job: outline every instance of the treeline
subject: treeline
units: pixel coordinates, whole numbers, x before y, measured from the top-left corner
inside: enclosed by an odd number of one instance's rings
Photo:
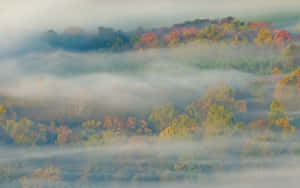
[[[106,116],[103,120],[88,120],[71,126],[65,125],[59,125],[54,122],[47,124],[32,121],[26,118],[18,118],[12,110],[8,110],[2,105],[0,109],[1,115],[0,136],[2,144],[30,145],[67,144],[83,145],[104,144],[122,140],[123,139],[127,140],[139,136],[154,136],[176,138],[204,138],[214,136],[228,136],[244,129],[252,129],[251,124],[256,128],[265,128],[281,132],[283,136],[295,133],[295,126],[290,125],[290,120],[296,120],[295,123],[299,123],[299,118],[296,114],[288,116],[286,110],[293,111],[299,109],[300,77],[300,68],[282,78],[279,69],[275,69],[269,81],[268,79],[259,80],[246,86],[250,92],[246,95],[254,97],[257,101],[261,101],[265,105],[270,105],[269,112],[269,116],[263,119],[255,120],[247,117],[247,101],[238,99],[233,89],[226,85],[221,85],[215,89],[211,89],[201,98],[194,101],[181,110],[170,104],[153,108],[147,119],[138,119],[134,117],[129,117],[126,119],[110,116]],[[261,89],[266,88],[271,84],[275,84],[274,99],[271,105],[268,101],[266,93],[270,91],[261,91]],[[260,109],[259,102],[251,106],[252,110]]]
[[[58,33],[53,30],[49,30],[42,38],[51,47],[60,49],[76,51],[105,50],[114,51],[122,51],[134,49],[142,49],[164,47],[174,47],[181,46],[192,41],[213,41],[230,43],[235,44],[254,44],[261,47],[265,46],[275,48],[283,48],[293,41],[292,37],[290,33],[284,30],[276,29],[271,23],[265,22],[252,22],[246,23],[231,17],[226,18],[213,20],[205,19],[197,19],[193,21],[188,21],[181,24],[176,24],[170,27],[157,28],[148,30],[141,28],[128,32],[105,27],[99,27],[97,32],[93,33],[89,33],[79,28],[75,27],[66,29],[64,33]]]
[[[298,149],[294,146],[297,142],[297,129],[300,124],[300,115],[289,113],[290,108],[299,109],[300,85],[300,68],[282,77],[277,68],[270,79],[257,80],[246,85],[245,91],[256,100],[255,105],[240,99],[239,93],[224,83],[210,90],[200,98],[182,108],[170,104],[154,107],[146,119],[138,119],[131,117],[124,119],[116,117],[108,116],[101,120],[90,120],[79,122],[77,126],[59,125],[53,122],[47,125],[29,120],[30,119],[16,117],[12,111],[0,105],[0,135],[2,146],[10,145],[10,147],[17,146],[44,146],[58,145],[62,153],[72,146],[83,148],[102,148],[127,144],[133,148],[137,144],[142,145],[143,151],[138,148],[124,153],[116,153],[107,158],[99,154],[79,153],[75,155],[82,160],[77,161],[71,157],[68,162],[83,170],[70,173],[65,172],[64,163],[54,156],[42,162],[33,160],[0,164],[0,185],[14,180],[16,185],[22,187],[73,187],[65,182],[75,182],[79,185],[86,186],[96,186],[100,183],[120,182],[124,183],[141,182],[160,182],[181,181],[196,182],[215,173],[245,166],[252,159],[258,159],[258,165],[262,167],[267,165],[267,161],[276,156],[298,154]],[[151,148],[172,142],[210,143],[204,153],[194,147],[193,152],[185,152],[178,148],[175,153],[160,156],[153,154]],[[267,106],[267,114],[256,118],[247,116],[247,112],[252,109],[257,111],[264,110],[263,105]],[[267,100],[266,92],[262,90],[271,84],[277,85],[272,94],[274,98]],[[288,91],[294,93],[294,98],[286,98],[282,93],[288,88],[294,88]],[[29,172],[23,173],[22,169],[30,167]],[[225,159],[229,164],[224,163]]]

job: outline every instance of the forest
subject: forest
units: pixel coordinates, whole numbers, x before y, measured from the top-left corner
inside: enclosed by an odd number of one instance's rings
[[[300,115],[300,28],[292,32],[264,21],[243,21],[233,17],[227,17],[218,19],[197,19],[168,26],[145,29],[141,27],[127,32],[107,27],[98,27],[96,32],[89,32],[77,27],[71,27],[59,32],[52,29],[41,33],[32,38],[29,47],[18,51],[16,56],[1,58],[0,95],[0,187],[40,188],[103,187],[195,187],[199,185],[206,187],[239,187],[239,181],[244,185],[263,185],[267,187],[288,185],[287,181],[295,181],[298,185],[300,147],[299,143]]]

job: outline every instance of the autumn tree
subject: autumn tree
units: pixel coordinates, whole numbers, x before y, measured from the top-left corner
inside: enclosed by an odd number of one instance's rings
[[[210,89],[205,93],[203,97],[199,99],[192,102],[192,104],[188,105],[185,108],[185,112],[191,117],[198,121],[197,122],[201,124],[202,122],[206,120],[206,117],[208,112],[211,105],[216,104],[221,105],[233,112],[235,113],[240,112],[246,112],[247,110],[247,106],[245,101],[243,100],[236,100],[235,97],[235,91],[230,87],[226,85],[222,84],[223,85],[220,85],[214,89]]]
[[[201,31],[198,28],[194,27],[184,27],[180,29],[180,32],[183,40],[186,41],[190,41],[196,39],[200,36]]]
[[[200,123],[205,120],[207,113],[209,109],[212,104],[212,100],[208,99],[208,100],[199,99],[194,101],[193,100],[192,104],[188,105],[185,107],[185,111],[188,115],[196,120],[197,120],[198,123]]]
[[[289,111],[298,110],[300,106],[300,97],[299,80],[300,68],[299,68],[294,71],[293,72],[282,77],[282,79],[277,82],[274,90],[274,94],[273,94],[275,99],[281,101],[281,102],[285,108],[285,109]]]
[[[203,97],[204,100],[211,100],[211,103],[214,103],[225,106],[225,107],[231,111],[236,112],[246,112],[247,110],[247,108],[246,101],[242,100],[237,100],[235,99],[236,91],[232,88],[229,86],[225,84],[220,84],[222,85],[218,85],[216,88],[208,90]]]
[[[171,125],[172,120],[177,116],[178,112],[174,107],[172,104],[168,104],[164,106],[155,107],[152,111],[148,118],[148,119],[153,125],[155,131],[159,132],[167,127]]]
[[[218,29],[219,28],[215,25],[210,25],[206,27],[201,31],[200,37],[201,35],[201,38],[205,38],[205,39],[218,41],[222,39],[224,35],[224,33]]]
[[[82,122],[81,127],[85,130],[89,132],[96,132],[100,130],[102,123],[101,121],[89,120],[88,121]]]
[[[139,135],[144,135],[151,136],[153,131],[152,130],[148,123],[149,122],[147,122],[144,120],[139,120],[136,124],[136,130],[135,132]]]
[[[285,110],[283,106],[280,101],[278,101],[274,100],[270,106],[270,111],[268,116],[268,120],[274,125],[276,125],[276,128],[280,130],[283,135],[286,135],[291,134],[295,132],[295,127],[289,124],[289,121]]]
[[[1,121],[5,120],[7,110],[6,110],[5,106],[0,104],[0,121]]]
[[[169,137],[187,137],[192,135],[195,131],[200,129],[199,125],[197,124],[195,120],[189,117],[189,116],[185,114],[181,114],[174,118],[170,126],[166,128],[160,132],[160,136]]]
[[[62,187],[62,179],[61,170],[52,166],[50,166],[44,169],[40,168],[37,169],[28,176],[24,176],[19,179],[19,181],[23,188],[35,188],[54,187]]]
[[[110,130],[105,130],[107,131],[103,131],[101,135],[103,143],[104,144],[111,144],[120,143],[124,143],[124,141],[126,138],[126,137],[119,134],[121,133],[116,131]]]
[[[293,43],[289,45],[282,51],[282,53],[285,58],[285,64],[284,64],[287,68],[291,69],[295,67],[297,58],[299,58],[300,56],[300,47]]]
[[[210,108],[208,112],[206,120],[203,123],[204,130],[205,132],[205,136],[217,136],[226,135],[230,134],[232,130],[234,127],[232,113],[227,109],[223,106],[217,105],[218,104],[213,104]]]
[[[64,125],[63,125],[57,128],[57,137],[56,144],[63,144],[70,143],[72,140],[72,135],[73,131],[66,126]]]
[[[222,25],[224,32],[229,33],[234,33],[239,32],[245,30],[249,29],[248,28],[248,25],[247,25],[243,22],[239,20],[234,20],[236,21],[226,22],[222,24]]]
[[[3,127],[6,132],[13,140],[15,144],[22,145],[29,145],[42,144],[46,143],[47,139],[47,130],[46,125],[42,124],[38,124],[28,119],[24,118],[19,121],[9,120],[7,120]]]
[[[272,104],[270,106],[270,112],[268,116],[268,120],[272,123],[275,123],[278,119],[285,118],[286,120],[287,116],[285,110],[281,102],[279,101],[273,100]]]
[[[99,135],[101,131],[101,127],[102,123],[101,121],[89,120],[88,121],[82,122],[81,127],[82,127],[81,134],[81,138],[83,139],[87,139],[89,140],[95,137],[95,135]]]
[[[281,72],[279,68],[278,67],[274,67],[272,71],[273,76],[275,74],[281,74]]]
[[[274,44],[275,47],[282,48],[284,47],[291,42],[292,38],[289,32],[288,32],[284,30],[281,30],[279,31],[275,34],[273,38]]]
[[[254,31],[258,31],[262,29],[263,28],[265,28],[271,31],[274,30],[274,27],[271,23],[267,22],[249,22],[248,25],[249,29]]]
[[[146,33],[141,35],[139,42],[137,45],[138,45],[138,48],[153,48],[158,46],[159,45],[159,41],[157,36],[156,33],[152,32],[153,33]]]
[[[264,47],[262,46],[267,46],[272,44],[272,32],[270,31],[266,28],[261,28],[257,35],[258,36],[254,39],[254,43],[259,46]]]
[[[178,44],[180,40],[180,33],[177,31],[173,31],[171,32],[168,34],[167,34],[163,37],[164,41],[167,45],[169,47],[176,47]]]

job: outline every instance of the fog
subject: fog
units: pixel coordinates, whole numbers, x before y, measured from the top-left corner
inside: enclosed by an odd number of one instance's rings
[[[175,48],[161,48],[112,52],[108,50],[76,51],[52,48],[38,39],[45,32],[52,29],[60,33],[70,26],[77,26],[89,33],[94,33],[99,26],[109,27],[130,31],[140,26],[148,29],[171,25],[198,18],[220,18],[228,16],[234,16],[244,21],[271,21],[278,29],[285,28],[293,34],[300,22],[300,16],[297,9],[300,5],[300,0],[271,0],[263,2],[259,0],[197,0],[156,0],[152,1],[138,0],[29,0],[25,1],[9,0],[0,0],[0,104],[6,106],[6,118],[2,106],[0,110],[0,188],[22,187],[26,188],[37,187],[81,188],[86,187],[175,188],[179,187],[238,188],[256,187],[260,188],[299,187],[300,164],[299,105],[297,101],[291,104],[299,96],[295,84],[286,87],[288,93],[284,95],[285,109],[278,105],[274,112],[270,110],[270,105],[276,98],[274,94],[275,85],[285,74],[272,74],[272,69],[278,65],[285,71],[292,69],[284,64],[286,60],[276,49],[259,48],[252,44],[225,44],[225,42],[212,42],[196,41],[182,44]],[[236,92],[234,97],[221,90],[220,109],[214,110],[215,126],[210,124],[207,106],[211,109],[210,98],[200,107],[199,114],[189,114],[184,108],[210,91],[226,84]],[[148,116],[155,107],[172,103],[180,115],[166,114],[159,128]],[[108,115],[118,117],[120,122],[104,125],[103,118]],[[186,136],[160,134],[170,127]],[[88,120],[101,120],[103,124],[85,126],[83,122]],[[226,105],[228,101],[233,108],[245,107],[247,111],[227,109]],[[270,119],[270,111],[278,115],[277,119]],[[210,126],[218,131],[208,136]],[[134,126],[128,117],[133,117]],[[220,128],[221,136],[216,136]],[[192,122],[196,125],[185,125]]]
[[[259,52],[250,46],[238,48],[229,47],[225,49],[219,47],[215,44],[190,44],[183,47],[172,49],[160,49],[148,50],[141,52],[137,51],[120,53],[101,52],[77,53],[61,51],[38,52],[2,59],[1,66],[1,76],[0,89],[1,95],[15,100],[4,103],[14,106],[22,106],[15,101],[22,100],[30,105],[33,112],[24,110],[24,116],[34,119],[42,120],[60,119],[72,112],[76,118],[85,119],[102,117],[106,115],[127,115],[137,113],[143,117],[155,106],[171,103],[182,107],[199,98],[209,89],[221,83],[227,84],[234,88],[240,88],[246,83],[259,77],[255,75],[230,69],[223,70],[221,69],[211,70],[200,67],[207,64],[208,59],[212,59],[211,66],[219,59],[235,59],[255,56],[259,57],[272,56],[271,51]]]
[[[142,187],[149,188],[154,186],[159,187],[197,187],[201,186],[210,187],[250,187],[254,185],[257,187],[280,187],[284,186],[295,187],[299,184],[299,144],[295,143],[292,148],[290,146],[291,142],[278,142],[270,143],[273,150],[272,154],[264,156],[239,156],[242,146],[248,141],[247,138],[235,137],[225,137],[199,142],[195,141],[165,140],[159,140],[149,137],[143,139],[147,142],[143,142],[126,144],[114,144],[106,146],[97,147],[67,146],[59,147],[55,146],[26,148],[18,147],[0,147],[7,152],[0,154],[0,166],[10,168],[12,181],[1,184],[1,186],[14,186],[18,185],[18,180],[12,177],[30,173],[37,168],[55,167],[61,169],[60,174],[64,176],[65,180],[51,180],[54,187],[59,187],[63,185],[67,187],[95,187],[99,186],[112,187]],[[212,166],[216,170],[207,171],[203,170],[197,171],[181,169],[173,171],[169,176],[186,177],[191,176],[190,180],[182,181],[174,179],[163,179],[164,169],[161,165],[170,167],[181,162],[196,166],[200,164],[205,170],[205,166]],[[140,175],[145,179],[134,182],[126,181],[132,171],[137,171],[141,167],[145,170]],[[98,165],[100,169],[95,169],[88,174],[89,183],[85,182],[82,167],[82,165],[87,165],[92,169]],[[49,185],[49,180],[41,178],[31,178],[28,183],[44,185]],[[160,173],[162,178],[159,184],[156,180],[156,177]],[[281,152],[286,149],[291,149],[292,153]],[[104,177],[111,177],[111,180],[105,180]],[[257,142],[258,146],[265,143]],[[120,169],[116,173],[115,168]],[[81,181],[77,182],[80,176]],[[223,170],[218,168],[222,166]]]

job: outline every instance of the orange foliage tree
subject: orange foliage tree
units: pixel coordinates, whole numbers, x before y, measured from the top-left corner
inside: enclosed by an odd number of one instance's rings
[[[58,135],[57,136],[56,144],[64,144],[70,141],[71,141],[72,130],[70,129],[66,126],[61,126],[56,129]]]
[[[162,38],[164,38],[164,42],[166,43],[168,47],[174,47],[179,43],[180,39],[180,33],[177,31],[173,31],[171,32],[168,34],[167,34]]]
[[[201,33],[199,29],[195,27],[183,27],[182,29],[181,27],[180,33],[181,31],[181,35],[184,41],[187,41],[195,39],[200,33]]]
[[[138,44],[138,47],[141,48],[153,48],[158,46],[159,44],[159,42],[158,37],[156,33],[152,32],[153,33],[146,33],[141,35],[140,40]]]

